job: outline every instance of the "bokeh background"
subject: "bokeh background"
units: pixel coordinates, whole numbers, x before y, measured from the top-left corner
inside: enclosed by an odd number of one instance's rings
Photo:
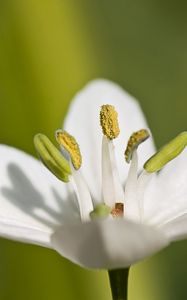
[[[54,130],[60,126],[73,95],[91,79],[98,77],[104,77],[116,81],[139,100],[146,114],[157,145],[161,145],[181,131],[186,129],[187,91],[187,2],[182,0],[165,1],[157,0],[77,0],[0,0],[0,142],[15,146],[35,155],[32,139],[35,133],[43,132],[52,138]],[[96,272],[84,270],[67,261],[51,250],[0,239],[0,300],[60,300],[64,299],[73,300],[111,299],[106,272]],[[179,242],[146,261],[139,264],[131,269],[130,280],[130,300],[182,300],[187,298],[187,242]]]

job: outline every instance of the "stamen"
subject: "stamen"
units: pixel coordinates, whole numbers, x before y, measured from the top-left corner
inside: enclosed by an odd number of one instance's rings
[[[83,221],[88,221],[90,218],[90,213],[93,209],[93,205],[91,197],[89,190],[80,170],[78,169],[81,167],[82,159],[79,147],[74,137],[69,134],[66,131],[58,130],[56,132],[56,138],[58,142],[68,153],[71,159],[70,164],[72,175],[70,179],[76,193],[80,211],[81,219]]]
[[[113,178],[113,172],[111,163],[109,147],[107,138],[104,136],[103,135],[102,146],[102,187],[103,199],[105,203],[106,204],[111,207],[113,207],[115,204],[116,197],[115,196],[115,190]]]
[[[180,134],[163,147],[147,161],[144,165],[144,169],[149,173],[151,173],[159,171],[162,167],[179,155],[184,149],[187,145],[187,132],[183,132]]]
[[[103,133],[107,138],[111,140],[115,138],[119,135],[120,131],[118,121],[118,115],[116,111],[115,110],[114,106],[110,105],[106,104],[108,105],[102,105],[100,113],[100,124],[102,128],[103,132]]]
[[[146,129],[142,129],[138,131],[133,133],[130,137],[128,141],[126,149],[124,155],[125,155],[125,159],[128,164],[130,162],[132,158],[132,154],[134,150],[138,148],[139,145],[147,139],[148,139],[150,135],[148,131]]]
[[[102,147],[102,190],[104,203],[111,207],[114,207],[116,202],[120,202],[123,203],[124,201],[124,193],[120,180],[117,168],[115,156],[114,149],[113,141],[109,141],[105,136],[103,136]]]
[[[81,220],[85,222],[86,221],[90,220],[90,213],[93,209],[93,205],[90,193],[86,183],[82,175],[81,170],[77,170],[77,172],[71,164],[72,174],[71,178],[70,176],[71,183],[72,183],[77,196],[78,203],[80,211]]]
[[[136,148],[132,154],[132,157],[128,174],[125,186],[125,197],[124,195],[125,201],[125,215],[126,217],[131,219],[136,220],[139,218],[139,209],[137,197],[137,184],[138,178],[137,180],[138,172],[138,158],[137,151]]]
[[[79,146],[75,139],[75,138],[65,131],[59,130],[57,130],[56,133],[56,137],[57,141],[69,154],[71,158],[72,163],[75,169],[78,170],[81,166],[82,162],[82,158]]]
[[[71,170],[68,161],[64,158],[60,152],[52,143],[48,138],[48,137],[43,134],[38,133],[40,134],[35,135],[34,140],[34,144],[37,152],[40,158],[43,163],[56,177],[62,181],[67,182],[69,181],[68,175],[71,174]]]

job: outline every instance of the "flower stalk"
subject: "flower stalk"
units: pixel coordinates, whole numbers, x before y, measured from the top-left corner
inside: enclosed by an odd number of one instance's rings
[[[125,268],[123,269],[109,270],[108,272],[110,283],[111,290],[112,294],[112,299],[115,300],[127,300],[128,298],[128,282],[129,268]]]

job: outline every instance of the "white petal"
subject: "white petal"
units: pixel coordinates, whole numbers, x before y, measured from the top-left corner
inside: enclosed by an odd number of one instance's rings
[[[39,161],[21,151],[15,149],[1,144],[0,149],[0,236],[6,237],[17,240],[32,243],[48,246],[50,247],[50,235],[56,228],[76,215],[76,208],[70,206],[74,203],[69,199],[67,187],[53,176]]]
[[[145,195],[145,204],[147,219],[153,224],[161,224],[171,220],[182,214],[187,211],[187,150],[184,150],[179,156],[165,166],[157,176],[152,181]]]
[[[52,235],[52,245],[61,255],[79,265],[87,268],[106,269],[110,269],[123,268],[128,266],[151,255],[168,245],[168,240],[162,232],[151,227],[140,224],[133,223],[126,220],[104,220],[102,221],[92,222],[79,224],[65,225]]]
[[[129,166],[124,163],[124,148],[125,148],[129,137],[133,132],[143,128],[147,128],[147,124],[139,105],[134,98],[117,85],[109,81],[100,79],[102,80],[95,80],[89,84],[75,96],[71,105],[65,124],[65,129],[75,136],[80,146],[83,158],[83,164],[82,168],[84,176],[87,180],[92,193],[95,199],[101,199],[101,155],[102,133],[100,126],[99,116],[101,104],[111,104],[115,106],[119,116],[119,123],[121,132],[119,138],[115,139],[117,164],[119,169],[121,180],[124,182],[127,176]],[[152,143],[151,139],[140,146],[140,164],[150,157],[150,156],[154,151],[153,141]]]
[[[161,226],[160,227],[161,231],[162,229],[171,241],[175,241],[185,239],[187,238],[187,213],[184,213],[184,214]]]

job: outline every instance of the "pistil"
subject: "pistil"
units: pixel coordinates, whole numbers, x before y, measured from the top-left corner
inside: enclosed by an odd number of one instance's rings
[[[120,203],[115,203],[115,207],[112,209],[111,214],[114,218],[123,217],[124,215],[124,204],[119,202]]]

